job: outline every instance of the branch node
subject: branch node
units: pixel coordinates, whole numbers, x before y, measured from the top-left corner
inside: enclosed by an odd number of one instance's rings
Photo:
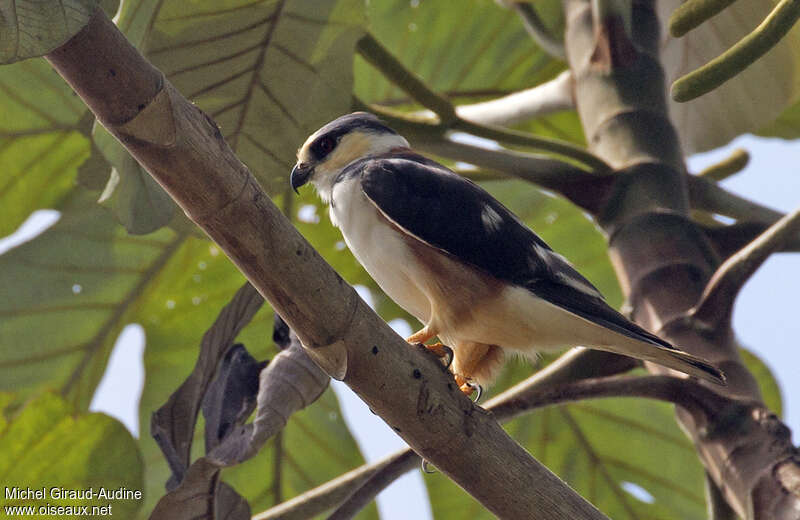
[[[124,138],[133,138],[146,143],[162,147],[173,147],[176,142],[176,128],[171,99],[173,95],[180,95],[166,79],[161,89],[151,101],[132,119],[121,125],[116,126],[117,133]]]

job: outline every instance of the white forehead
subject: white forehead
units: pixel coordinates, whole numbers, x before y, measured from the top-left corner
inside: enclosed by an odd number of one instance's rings
[[[409,147],[408,140],[396,133],[378,131],[374,128],[364,127],[354,127],[347,132],[339,135],[339,144],[345,144],[345,146],[337,146],[339,153],[349,148],[348,152],[354,153],[358,152],[364,154],[385,152],[397,147]],[[322,135],[334,131],[329,128],[323,127],[309,136],[297,152],[298,162],[312,163],[315,159],[310,149],[315,140]]]
[[[321,128],[309,136],[306,140],[297,151],[296,155],[299,162],[310,162],[312,158],[310,151],[310,146],[314,141],[314,140],[320,136],[323,129]]]

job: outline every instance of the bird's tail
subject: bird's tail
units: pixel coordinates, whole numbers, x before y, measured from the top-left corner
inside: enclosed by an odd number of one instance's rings
[[[628,337],[620,336],[621,341],[617,342],[613,345],[593,345],[593,348],[610,352],[620,354],[655,363],[719,385],[726,385],[725,375],[716,367],[700,358],[673,347],[662,346]]]

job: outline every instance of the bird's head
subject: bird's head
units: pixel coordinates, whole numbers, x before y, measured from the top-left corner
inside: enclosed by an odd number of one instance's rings
[[[367,156],[385,153],[395,149],[409,147],[408,141],[386,125],[374,115],[364,112],[356,112],[338,118],[322,127],[310,136],[297,152],[297,163],[291,173],[291,187],[296,190],[310,181],[324,200],[329,201],[334,180],[338,174],[352,162]]]

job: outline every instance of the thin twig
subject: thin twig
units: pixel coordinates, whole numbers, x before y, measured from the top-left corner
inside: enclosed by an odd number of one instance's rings
[[[707,285],[699,302],[692,312],[693,319],[714,331],[722,326],[727,327],[730,319],[734,302],[741,288],[764,261],[773,253],[781,249],[793,234],[800,232],[800,208],[782,218],[746,246],[726,260],[716,271]]]
[[[410,469],[418,465],[420,459],[412,450],[406,450],[395,457],[389,462],[376,471],[342,504],[329,516],[327,520],[348,520],[354,517],[376,497],[380,492]]]
[[[566,56],[564,43],[556,38],[538,15],[531,3],[521,3],[513,2],[512,7],[522,19],[525,28],[528,33],[540,48],[552,56],[559,59],[564,60]]]
[[[579,162],[588,166],[597,173],[607,173],[611,171],[611,167],[604,161],[586,149],[566,141],[551,139],[491,125],[481,125],[460,118],[453,122],[450,128],[454,130],[459,130],[480,137],[493,140],[510,145],[523,146],[555,153]]]
[[[620,397],[629,397],[653,399],[672,403],[689,410],[699,411],[709,417],[722,407],[728,399],[691,379],[660,375],[649,375],[639,377],[615,376],[574,381],[535,392],[523,393],[514,398],[492,408],[493,413],[498,417],[507,420],[537,408],[589,399]]]
[[[294,497],[287,501],[253,516],[253,520],[303,520],[314,517],[341,504],[356,491],[363,486],[370,477],[380,471],[385,467],[396,463],[398,459],[404,460],[404,472],[419,466],[419,457],[408,447],[376,462],[365,464],[339,476],[328,482]]]
[[[573,82],[571,72],[567,69],[554,78],[531,88],[512,93],[501,97],[477,103],[456,106],[456,114],[460,117],[478,124],[485,124],[507,126],[549,114],[574,108],[574,100],[572,94],[572,86]],[[415,114],[429,119],[433,116],[432,112],[426,111]]]
[[[749,162],[750,158],[748,151],[742,148],[737,148],[726,158],[719,162],[709,166],[697,174],[698,176],[718,182],[727,178],[739,172],[745,168]]]
[[[734,194],[710,180],[690,174],[687,178],[691,207],[744,221],[761,222],[771,225],[782,217],[782,213]]]
[[[800,0],[781,0],[759,26],[722,54],[703,66],[675,81],[672,86],[671,93],[673,99],[678,102],[686,102],[713,90],[745,69],[762,56],[780,41],[793,26],[800,16]]]
[[[588,180],[597,176],[566,162],[543,155],[529,154],[503,149],[489,149],[476,145],[453,141],[448,139],[426,140],[415,143],[415,148],[447,158],[460,161],[515,177],[520,178],[544,187],[554,188],[566,182],[578,182],[582,180]]]
[[[415,74],[409,70],[373,36],[368,33],[358,41],[357,48],[360,55],[377,69],[396,85],[407,93],[415,100],[435,113],[439,118],[442,124],[447,125],[456,118],[455,109],[451,103],[431,89]]]

